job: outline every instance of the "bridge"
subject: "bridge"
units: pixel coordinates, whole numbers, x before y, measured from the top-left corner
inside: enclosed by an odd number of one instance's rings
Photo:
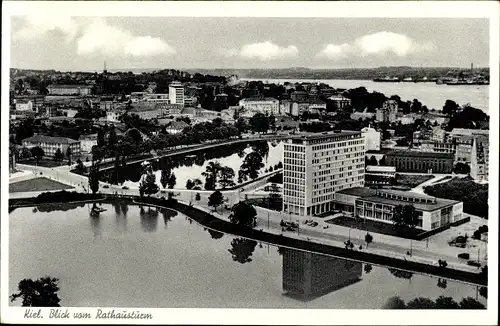
[[[290,135],[266,134],[268,135],[262,135],[255,137],[250,137],[238,139],[233,139],[211,143],[198,144],[189,146],[182,148],[178,148],[166,151],[158,155],[154,156],[152,155],[129,160],[125,163],[129,165],[140,163],[149,160],[159,160],[160,158],[186,154],[208,149],[217,147],[237,144],[242,143],[247,143],[264,140],[268,141],[273,140],[282,140],[290,138]],[[104,171],[109,170],[114,168],[114,160],[99,163],[100,171]]]

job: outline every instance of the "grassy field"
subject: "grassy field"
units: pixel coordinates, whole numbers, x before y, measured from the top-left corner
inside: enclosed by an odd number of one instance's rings
[[[411,188],[413,188],[424,182],[425,182],[435,177],[432,175],[410,175],[396,174],[396,185],[407,186]]]
[[[61,162],[57,162],[53,160],[47,159],[42,159],[37,163],[35,159],[31,158],[31,159],[19,161],[18,163],[21,164],[31,165],[35,166],[35,165],[49,168],[56,167],[64,165],[67,165],[67,161]]]
[[[42,177],[36,178],[13,183],[9,184],[9,193],[24,192],[49,191],[54,190],[73,189],[73,187],[64,184],[59,182],[55,181]]]

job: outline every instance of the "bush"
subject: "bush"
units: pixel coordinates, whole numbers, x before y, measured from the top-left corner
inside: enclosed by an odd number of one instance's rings
[[[39,195],[35,199],[35,203],[38,204],[44,203],[61,202],[71,202],[76,201],[93,200],[102,199],[104,196],[97,194],[91,194],[74,192],[70,192],[63,190],[64,191],[52,192],[45,192]]]
[[[471,260],[470,259],[467,263],[467,265],[476,267],[480,267],[481,266],[479,262]]]
[[[460,253],[459,255],[458,253],[458,258],[467,259],[467,261],[470,257],[469,253]]]

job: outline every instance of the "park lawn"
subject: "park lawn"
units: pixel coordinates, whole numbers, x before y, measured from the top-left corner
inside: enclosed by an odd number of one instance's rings
[[[346,227],[356,228],[361,230],[365,230],[368,232],[370,232],[410,239],[416,239],[419,234],[424,232],[423,230],[416,228],[402,232],[404,230],[399,230],[393,227],[393,223],[384,223],[366,219],[367,220],[361,219],[358,221],[354,218],[343,216],[335,218],[325,221],[327,223],[334,224]]]
[[[49,168],[58,167],[63,165],[67,165],[67,160],[62,162],[57,162],[53,160],[47,159],[41,159],[37,164],[36,160],[31,158],[32,159],[27,160],[23,160],[18,162],[19,164],[23,164],[36,166],[40,166]]]
[[[424,182],[425,182],[435,177],[432,175],[410,175],[396,174],[396,185],[407,186],[411,188],[413,188]]]
[[[30,192],[47,191],[69,189],[73,189],[73,187],[59,182],[48,179],[43,177],[38,177],[40,178],[35,178],[27,180],[16,182],[9,184],[9,193],[24,192]]]

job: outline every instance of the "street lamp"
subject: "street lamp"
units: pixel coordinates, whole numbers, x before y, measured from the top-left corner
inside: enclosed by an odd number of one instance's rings
[[[349,243],[351,239],[351,228],[349,225]]]

